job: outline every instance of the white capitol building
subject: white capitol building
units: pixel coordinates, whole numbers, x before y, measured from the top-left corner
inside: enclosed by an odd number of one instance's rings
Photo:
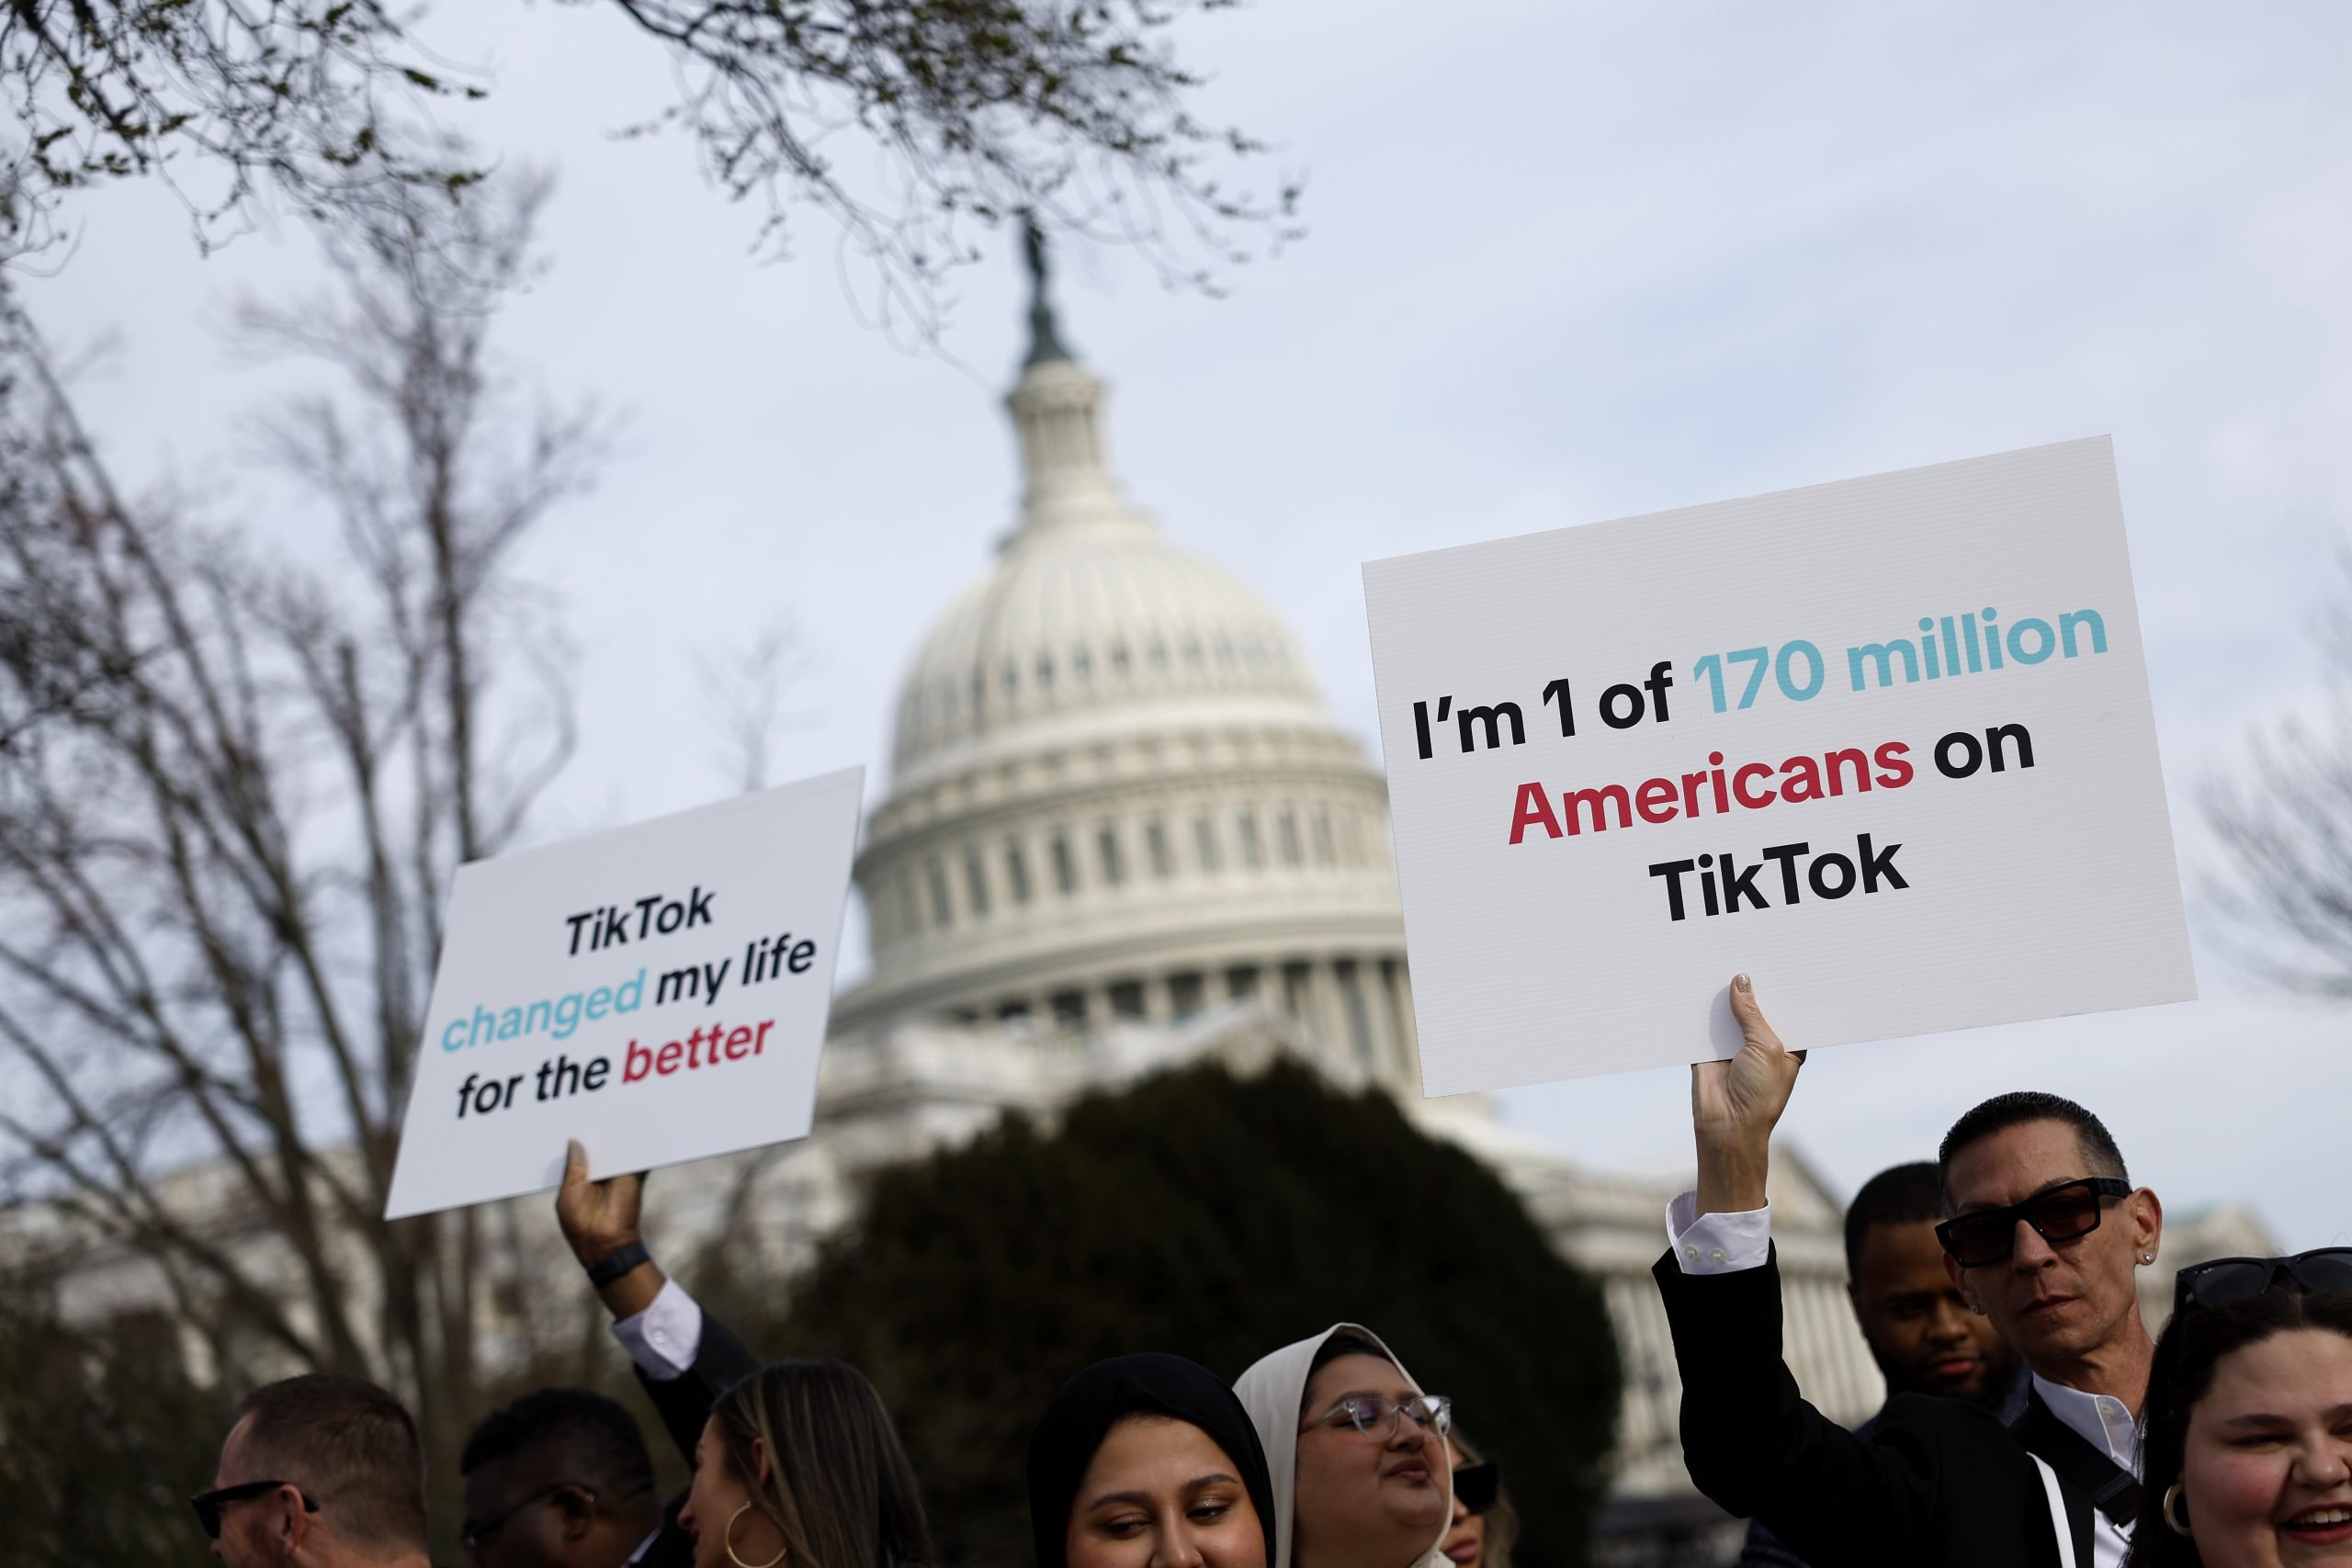
[[[839,999],[835,1016],[844,1029],[909,1013],[1071,1026],[1121,1020],[1182,1021],[1219,1003],[1262,1001],[1340,1044],[1367,1074],[1401,1084],[1418,1079],[1397,895],[1385,835],[1385,789],[1361,746],[1332,724],[1289,630],[1257,594],[1224,570],[1179,549],[1122,497],[1102,451],[1100,381],[1061,351],[1047,321],[1009,401],[1019,428],[1024,480],[1022,513],[992,569],[945,612],[915,657],[899,699],[890,794],[874,811],[856,872],[873,931],[873,977]]]
[[[946,609],[913,660],[899,699],[889,790],[872,813],[854,874],[870,918],[871,975],[836,998],[811,1138],[667,1171],[649,1189],[649,1231],[674,1262],[707,1237],[757,1246],[778,1270],[802,1267],[821,1237],[849,1219],[871,1172],[975,1135],[1010,1109],[1048,1114],[1078,1094],[1204,1055],[1246,1069],[1279,1051],[1306,1059],[1340,1085],[1382,1087],[1421,1125],[1481,1156],[1516,1190],[1558,1248],[1600,1279],[1623,1357],[1625,1382],[1611,1506],[1596,1561],[1622,1566],[1727,1562],[1739,1530],[1690,1489],[1675,1432],[1680,1387],[1650,1265],[1663,1249],[1663,1207],[1681,1180],[1598,1173],[1501,1125],[1482,1096],[1425,1100],[1382,774],[1327,711],[1290,631],[1260,596],[1227,571],[1184,551],[1123,498],[1104,454],[1102,383],[1063,348],[1042,297],[1032,310],[1033,346],[1008,401],[1018,429],[1023,478],[1019,521],[979,581]],[[1849,1424],[1875,1411],[1883,1391],[1845,1303],[1840,1205],[1790,1150],[1773,1168],[1774,1230],[1785,1279],[1789,1363],[1809,1400]],[[170,1299],[151,1258],[94,1247],[60,1283],[60,1306],[74,1319],[95,1323]],[[2274,1249],[2242,1210],[2172,1220],[2166,1262]],[[480,1331],[492,1356],[544,1336],[545,1303],[519,1290],[492,1292]],[[555,1244],[543,1197],[515,1201],[505,1235]],[[198,1207],[210,1185],[201,1169],[175,1179]]]

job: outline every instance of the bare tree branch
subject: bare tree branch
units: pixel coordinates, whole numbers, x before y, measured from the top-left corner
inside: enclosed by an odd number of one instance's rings
[[[1138,247],[1167,282],[1216,290],[1219,274],[1296,235],[1295,179],[1262,192],[1229,185],[1222,170],[1266,150],[1240,130],[1200,121],[1188,106],[1204,79],[1175,58],[1170,29],[1183,14],[1227,9],[1235,0],[571,0],[613,12],[671,68],[673,101],[624,136],[683,130],[729,197],[764,205],[760,248],[780,255],[791,209],[813,207],[873,269],[868,309],[884,327],[930,342],[944,321],[942,285],[953,268],[978,255],[978,235],[1017,216]],[[446,64],[380,0],[15,0],[0,11],[0,85],[17,129],[0,143],[0,255],[27,254],[54,242],[61,202],[82,187],[134,175],[164,179],[183,198],[200,245],[209,247],[249,226],[270,194],[338,229],[375,227],[429,190],[459,196],[484,177],[479,162],[431,127],[434,108],[486,96],[487,72]]]
[[[745,791],[760,790],[772,782],[772,749],[776,737],[786,730],[808,728],[813,718],[786,712],[786,694],[808,672],[813,661],[792,620],[780,615],[765,624],[746,644],[695,653],[694,665],[707,719],[719,739],[718,761],[736,788]]]
[[[243,312],[257,350],[314,354],[336,372],[345,394],[286,409],[266,427],[267,449],[340,525],[347,569],[321,578],[295,570],[113,485],[29,321],[0,293],[0,1204],[41,1206],[154,1269],[154,1290],[221,1347],[254,1333],[294,1363],[368,1371],[400,1387],[446,1443],[475,1411],[482,1242],[465,1219],[380,1223],[449,877],[459,862],[509,843],[571,750],[574,725],[559,660],[534,658],[533,639],[557,631],[513,571],[531,528],[585,485],[607,425],[593,408],[522,410],[491,348],[500,302],[528,278],[544,181],[521,179],[455,205],[437,196],[389,199],[335,250],[340,287],[328,299]]]
[[[2328,678],[2324,705],[2316,715],[2289,718],[2251,735],[2236,765],[2208,776],[2199,791],[2203,814],[2227,853],[2228,863],[2206,877],[2208,898],[2227,922],[2233,955],[2254,974],[2286,990],[2335,1000],[2352,1000],[2352,548],[2343,558],[2345,598],[2325,623],[2319,642]]]

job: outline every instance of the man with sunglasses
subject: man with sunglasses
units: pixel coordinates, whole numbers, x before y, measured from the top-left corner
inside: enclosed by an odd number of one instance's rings
[[[1804,1402],[1781,1360],[1780,1285],[1769,1239],[1769,1145],[1804,1058],[1782,1046],[1743,975],[1734,980],[1730,1000],[1745,1043],[1733,1059],[1694,1066],[1692,1091],[1699,1185],[1668,1206],[1669,1251],[1657,1267],[1683,1379],[1682,1441],[1693,1483],[1729,1511],[1757,1517],[1817,1568],[1860,1568],[1887,1562],[1996,1568],[2119,1568],[2137,1507],[2135,1415],[2144,1397],[2152,1345],[2139,1318],[2133,1269],[2154,1262],[2163,1218],[2154,1194],[2132,1187],[2111,1137],[2089,1111],[2052,1095],[2002,1095],[1964,1115],[1945,1140],[1939,1156],[1946,1221],[1938,1230],[1950,1281],[2021,1357],[2032,1377],[2028,1409],[2013,1427],[1970,1402],[1899,1395],[1889,1402],[1868,1439],[1843,1430]]]
[[[222,1448],[214,1485],[190,1501],[215,1558],[236,1568],[427,1568],[422,1451],[413,1419],[391,1393],[361,1379],[311,1373],[264,1386],[247,1396]]]

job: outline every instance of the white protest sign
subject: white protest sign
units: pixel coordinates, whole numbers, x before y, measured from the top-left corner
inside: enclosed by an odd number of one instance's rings
[[[2109,441],[2101,438],[1369,563],[1363,571],[1426,1093],[1437,1095],[1687,1062],[1737,1050],[1724,987],[1735,971],[1751,971],[1777,1029],[1794,1046],[1821,1046],[2194,998],[2194,983]]]
[[[567,1138],[582,1140],[597,1179],[805,1136],[809,1131],[862,795],[863,769],[852,769],[614,830],[468,864],[459,869],[385,1217],[390,1219],[555,1188],[560,1183]]]

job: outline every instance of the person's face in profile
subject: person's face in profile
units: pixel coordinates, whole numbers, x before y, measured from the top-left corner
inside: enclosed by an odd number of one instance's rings
[[[1849,1292],[1860,1326],[1892,1393],[1910,1392],[1987,1402],[1999,1398],[2016,1379],[2017,1353],[2001,1340],[1990,1319],[1973,1312],[1947,1272],[1933,1221],[1872,1224],[1863,1233]]]
[[[2352,1562],[2352,1338],[2324,1329],[2289,1330],[2227,1354],[2218,1362],[2211,1389],[2190,1410],[2184,1443],[2180,1506],[2206,1568],[2344,1568]]]
[[[1442,1553],[1459,1568],[1477,1568],[1484,1552],[1487,1519],[1485,1515],[1472,1513],[1460,1497],[1453,1498],[1451,1527],[1442,1547]],[[1447,1446],[1448,1461],[1453,1470],[1459,1471],[1464,1461],[1459,1448],[1449,1439]]]
[[[1114,1425],[1095,1451],[1072,1503],[1065,1546],[1069,1568],[1151,1568],[1155,1564],[1201,1564],[1204,1568],[1267,1568],[1266,1529],[1229,1455],[1200,1427],[1173,1416],[1135,1416]]]
[[[755,1508],[745,1508],[751,1500],[746,1479],[736,1473],[716,1416],[707,1422],[694,1456],[695,1470],[691,1488],[678,1521],[695,1540],[694,1568],[729,1568],[730,1551],[745,1563],[766,1564],[782,1551],[783,1543],[775,1528]],[[766,1463],[764,1453],[757,1455],[760,1463]]]
[[[2143,1188],[2120,1200],[2101,1200],[2098,1227],[2070,1241],[2048,1242],[2021,1220],[2012,1226],[2011,1253],[1997,1261],[1965,1269],[1948,1262],[1953,1282],[1991,1321],[2001,1337],[2038,1369],[2063,1364],[2109,1343],[2139,1311],[2133,1271],[2143,1253],[2154,1253],[2161,1228],[2161,1208],[2153,1193]],[[2073,1128],[2061,1121],[2042,1120],[2018,1124],[1979,1139],[1954,1155],[1946,1181],[1956,1212],[2014,1205],[2057,1186],[2095,1175]]]
[[[1384,1399],[1401,1404],[1421,1393],[1391,1361],[1371,1354],[1347,1354],[1333,1359],[1308,1382],[1296,1451],[1294,1559],[1306,1568],[1348,1562],[1366,1568],[1405,1568],[1431,1548],[1446,1517],[1450,1470],[1443,1438],[1408,1415],[1399,1414],[1391,1431],[1380,1421],[1369,1434],[1334,1408],[1351,1398]]]

